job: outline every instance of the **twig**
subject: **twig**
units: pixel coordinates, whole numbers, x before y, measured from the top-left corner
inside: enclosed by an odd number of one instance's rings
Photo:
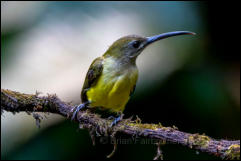
[[[157,153],[153,160],[163,160],[163,156],[161,148],[161,144],[160,140],[157,144],[156,142],[157,148]]]
[[[115,139],[113,136],[112,140],[113,138],[113,150],[108,156],[107,154],[107,158],[111,158],[115,153],[117,149],[116,137]]]
[[[169,127],[164,127],[160,124],[147,124],[131,121],[127,119],[124,119],[114,127],[110,128],[111,121],[107,119],[102,118],[98,115],[90,112],[88,110],[79,112],[75,121],[77,121],[82,127],[90,130],[95,129],[96,133],[103,136],[109,135],[110,136],[114,133],[120,133],[125,134],[131,136],[136,136],[141,138],[156,139],[161,141],[165,141],[171,144],[179,144],[199,151],[208,153],[214,155],[223,159],[240,159],[240,140],[233,141],[225,140],[217,140],[205,135],[196,134],[192,134],[180,131],[175,128]],[[9,111],[14,113],[22,111],[29,112],[47,112],[59,114],[65,117],[69,118],[70,112],[73,107],[70,105],[62,101],[55,95],[42,96],[41,98],[38,94],[25,94],[9,90],[1,89],[1,111],[4,110]]]

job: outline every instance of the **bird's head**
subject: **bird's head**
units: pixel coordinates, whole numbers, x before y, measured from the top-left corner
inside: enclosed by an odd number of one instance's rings
[[[149,37],[144,37],[135,35],[131,35],[123,37],[119,39],[112,44],[104,55],[104,56],[109,57],[109,56],[120,59],[122,58],[126,59],[135,60],[140,53],[148,46],[153,43],[159,40],[174,36],[181,35],[195,35],[195,33],[187,31],[175,31],[173,32],[169,32],[153,36]]]

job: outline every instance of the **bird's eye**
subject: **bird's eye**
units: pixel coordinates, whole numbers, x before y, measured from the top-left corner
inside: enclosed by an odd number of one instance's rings
[[[132,45],[134,48],[138,48],[140,46],[140,42],[138,41],[134,41],[132,44]]]

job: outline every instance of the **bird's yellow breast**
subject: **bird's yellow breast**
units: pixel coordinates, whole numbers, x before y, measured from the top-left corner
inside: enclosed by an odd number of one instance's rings
[[[90,102],[90,106],[93,107],[101,107],[105,109],[107,109],[113,112],[121,112],[124,110],[125,106],[129,99],[130,95],[130,93],[133,89],[136,84],[136,83],[138,76],[138,70],[136,66],[134,65],[130,65],[132,66],[125,67],[110,59],[106,59],[103,63],[103,69],[102,73],[97,82],[95,86],[91,87],[87,92],[87,97]]]

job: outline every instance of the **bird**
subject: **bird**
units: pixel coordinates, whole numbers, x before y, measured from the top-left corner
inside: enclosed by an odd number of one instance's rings
[[[142,52],[146,47],[153,43],[166,38],[174,36],[183,35],[195,35],[195,32],[185,31],[172,31],[148,37],[146,37],[135,35],[130,35],[122,37],[114,42],[107,50],[102,56],[95,59],[90,66],[86,75],[85,79],[81,93],[81,99],[82,103],[72,109],[72,120],[75,118],[77,113],[81,110],[86,108],[93,109],[97,109],[100,111],[107,111],[111,114],[113,114],[113,122],[111,123],[111,127],[116,124],[122,119],[122,115],[126,105],[129,100],[135,89],[138,77],[138,69],[136,63],[136,59]]]

